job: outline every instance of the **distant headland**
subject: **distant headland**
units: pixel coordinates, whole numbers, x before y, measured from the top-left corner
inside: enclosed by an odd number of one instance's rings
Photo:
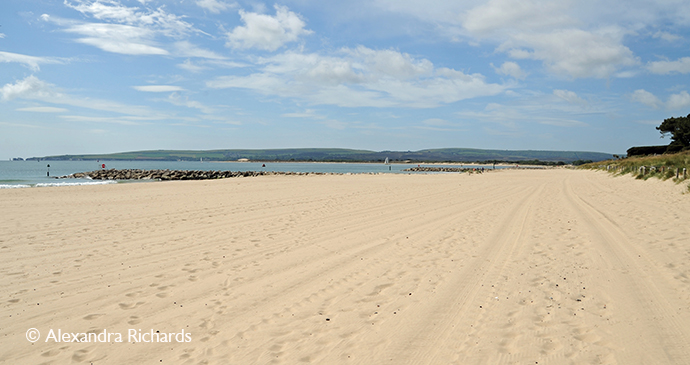
[[[536,164],[569,164],[577,162],[588,162],[612,159],[614,155],[600,152],[521,150],[494,150],[459,148],[428,149],[416,151],[376,151],[334,148],[296,148],[294,149],[234,149],[197,151],[193,150],[155,150],[100,154],[63,155],[27,158],[27,160],[139,160],[164,161],[198,161],[202,160],[206,162],[239,161],[317,162],[383,162],[387,159],[392,163],[451,162],[529,163]]]

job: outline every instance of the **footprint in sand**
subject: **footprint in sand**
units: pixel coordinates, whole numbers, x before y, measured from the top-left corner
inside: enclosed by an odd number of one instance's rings
[[[84,317],[82,318],[85,320],[92,320],[96,319],[105,315],[106,314],[91,314]]]
[[[541,354],[542,353],[546,355],[549,355],[557,351],[562,350],[563,346],[560,342],[560,341],[554,338],[546,338],[544,343],[542,346]]]
[[[42,357],[52,357],[58,355],[61,351],[58,349],[54,349],[50,350],[41,354]]]
[[[85,349],[80,349],[82,350],[75,351],[72,357],[72,361],[75,362],[83,362],[87,356],[89,352],[89,351]]]
[[[124,310],[126,310],[133,309],[143,304],[145,304],[145,302],[137,302],[135,303],[119,303],[119,307]]]

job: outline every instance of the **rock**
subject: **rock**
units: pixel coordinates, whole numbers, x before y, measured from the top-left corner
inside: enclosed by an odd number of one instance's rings
[[[111,169],[107,170],[97,170],[89,172],[81,172],[54,178],[89,178],[95,180],[203,180],[242,177],[254,177],[263,176],[286,175],[306,176],[313,175],[343,175],[343,173],[302,172],[294,172],[254,171],[222,171],[212,170],[208,171],[194,170],[156,170],[124,169],[122,170]],[[350,176],[354,173],[346,173]]]
[[[445,167],[414,167],[406,169],[402,171],[419,172],[464,172],[471,171],[471,169],[469,168],[465,168]]]

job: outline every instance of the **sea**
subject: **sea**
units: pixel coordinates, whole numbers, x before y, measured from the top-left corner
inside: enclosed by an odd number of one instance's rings
[[[402,170],[417,166],[435,166],[422,164],[392,164],[388,165],[381,163],[323,163],[301,162],[213,162],[191,161],[82,161],[40,161],[33,160],[29,161],[0,161],[0,189],[15,188],[50,187],[81,185],[92,185],[122,183],[126,181],[107,181],[84,179],[56,179],[56,177],[68,175],[79,172],[88,172],[101,169],[136,169],[151,170],[155,169],[184,170],[259,171],[290,172],[354,173],[410,173]],[[492,168],[492,165],[477,166],[459,165],[443,165],[449,167]]]

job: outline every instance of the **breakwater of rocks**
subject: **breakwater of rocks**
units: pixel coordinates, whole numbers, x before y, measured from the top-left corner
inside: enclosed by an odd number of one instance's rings
[[[405,169],[402,171],[419,172],[465,172],[472,171],[472,169],[470,168],[443,167],[413,167],[411,168]]]
[[[130,169],[105,169],[88,172],[83,172],[57,177],[57,179],[82,178],[97,180],[197,180],[218,179],[240,177],[248,177],[274,175],[336,175],[339,173],[303,172],[284,172],[262,171],[220,171],[212,170],[208,171],[202,170],[152,170]]]

